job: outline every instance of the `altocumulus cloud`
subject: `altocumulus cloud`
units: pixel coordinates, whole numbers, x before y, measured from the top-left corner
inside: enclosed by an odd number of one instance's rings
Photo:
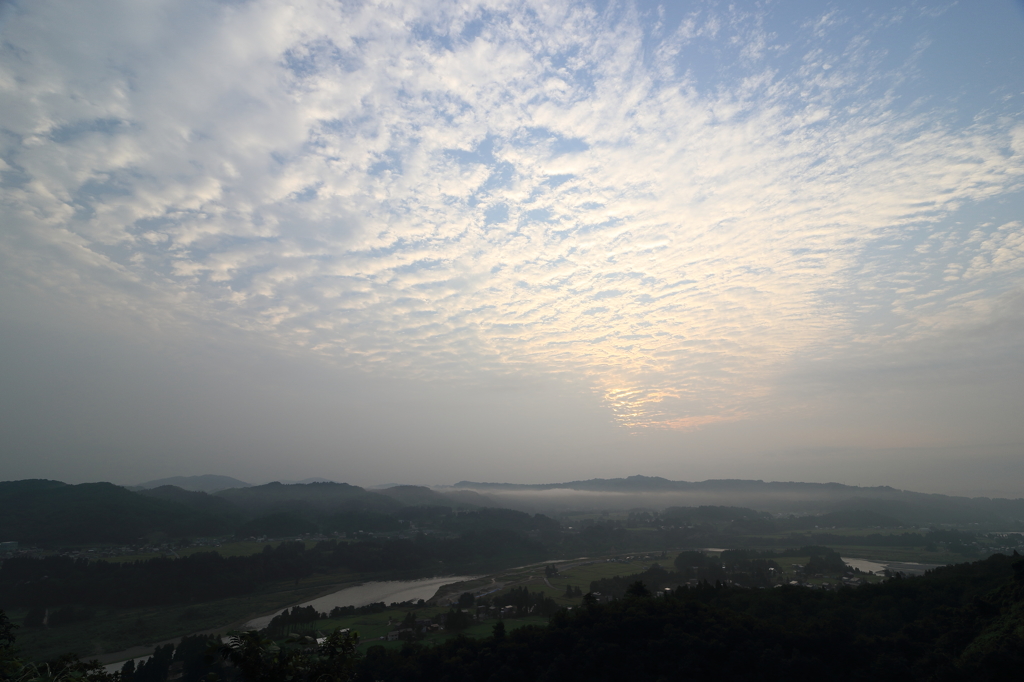
[[[657,7],[567,2],[225,2],[177,0],[170,2],[23,2],[3,7],[0,54],[0,109],[3,231],[0,256],[9,278],[143,316],[218,320],[347,366],[429,380],[483,373],[561,373],[590,382],[623,426],[690,428],[758,413],[793,364],[888,352],[993,323],[1019,294],[1024,274],[1024,225],[1018,220],[950,220],[962,207],[1016,195],[1024,178],[1024,123],[1018,100],[962,118],[911,93],[928,41],[889,46],[893,29],[931,20],[926,12],[833,12],[785,19],[699,2],[671,23]]]

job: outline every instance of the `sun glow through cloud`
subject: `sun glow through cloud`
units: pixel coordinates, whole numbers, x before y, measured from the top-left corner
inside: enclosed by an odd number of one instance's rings
[[[948,333],[992,324],[1024,285],[1024,225],[1018,220],[967,222],[955,219],[963,208],[1006,197],[1018,202],[1024,176],[1024,130],[1020,94],[964,120],[946,104],[916,97],[914,89],[928,41],[895,49],[887,43],[892,26],[921,16],[836,10],[787,22],[763,12],[698,2],[673,26],[629,3],[483,2],[338,3],[257,1],[245,3],[40,3],[6,11],[0,75],[5,266],[25,281],[145,316],[180,315],[234,325],[343,365],[394,376],[452,380],[479,373],[564,375],[591,385],[623,428],[692,429],[763,413],[793,366],[892,352]]]

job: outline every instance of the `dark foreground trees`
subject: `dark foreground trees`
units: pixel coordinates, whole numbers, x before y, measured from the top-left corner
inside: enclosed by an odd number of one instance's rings
[[[221,655],[232,663],[246,682],[346,682],[353,679],[358,636],[348,630],[336,630],[319,643],[316,638],[297,634],[289,635],[285,642],[277,643],[263,637],[256,631],[244,632],[232,637],[220,650]]]
[[[65,656],[48,663],[37,663],[25,660],[19,656],[15,644],[15,634],[16,626],[11,623],[4,612],[0,609],[0,680],[15,682],[119,682],[118,675],[110,676],[96,662],[82,662],[74,656]]]

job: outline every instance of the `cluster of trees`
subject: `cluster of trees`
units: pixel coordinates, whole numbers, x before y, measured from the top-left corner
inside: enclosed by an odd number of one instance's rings
[[[298,606],[287,609],[273,618],[265,629],[267,634],[271,636],[292,632],[294,626],[312,624],[319,620],[326,619],[335,619],[353,615],[381,613],[389,607],[383,602],[377,602],[358,607],[354,606],[336,606],[329,612],[318,612],[312,605],[304,607]]]
[[[354,615],[379,613],[387,610],[388,606],[383,602],[378,602],[360,606],[335,606],[327,615],[328,618],[339,618]]]
[[[244,682],[343,682],[356,678],[355,667],[357,661],[356,648],[358,635],[347,630],[336,630],[319,643],[315,637],[292,634],[282,642],[275,642],[261,636],[258,632],[250,631],[232,637],[229,643],[221,647],[219,653],[237,671]]]
[[[451,632],[460,632],[473,625],[476,621],[475,617],[464,609],[456,608],[451,608],[448,613],[444,615],[443,624],[446,631]]]
[[[809,552],[809,559],[804,568],[804,573],[808,575],[836,573],[843,573],[849,570],[838,553],[828,548],[820,548],[822,551]]]
[[[542,592],[529,592],[526,586],[522,587],[513,588],[500,597],[501,605],[515,607],[517,616],[523,616],[528,614],[550,616],[561,608],[552,599]]]
[[[286,609],[271,620],[266,629],[270,633],[287,631],[289,626],[314,622],[319,619],[325,619],[329,617],[328,613],[322,613],[317,611],[312,605],[304,607],[295,606],[290,609]]]
[[[126,661],[117,675],[121,682],[164,682],[168,679],[172,666],[178,667],[181,682],[200,682],[212,676],[218,680],[230,675],[214,654],[220,643],[218,637],[206,635],[185,636],[177,645],[167,644],[157,647],[151,657],[136,664],[134,660]]]

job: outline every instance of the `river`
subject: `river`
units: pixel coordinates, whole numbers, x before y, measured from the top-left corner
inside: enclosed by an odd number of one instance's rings
[[[312,605],[320,612],[328,612],[336,606],[360,606],[377,602],[391,603],[422,599],[430,599],[444,585],[475,579],[480,576],[452,576],[448,577],[401,581],[368,582],[357,586],[349,587],[316,599],[298,604],[298,606]],[[137,664],[149,658],[150,653],[130,652],[125,651],[123,657],[113,654],[102,656],[105,661],[115,657],[119,662],[106,664],[104,668],[108,673],[121,669],[124,660],[134,658]],[[244,624],[244,629],[260,629],[266,626],[281,610],[271,614],[253,619]],[[151,651],[153,647],[146,647]]]
[[[843,562],[864,572],[873,572],[880,575],[886,569],[899,572],[909,576],[923,575],[926,571],[945,565],[943,564],[927,564],[911,562],[881,562],[863,559],[844,557]]]
[[[402,581],[369,582],[341,590],[297,605],[303,607],[311,605],[319,612],[329,612],[336,606],[361,606],[378,602],[391,603],[422,599],[430,599],[437,591],[443,585],[475,579],[480,576],[452,576],[449,577]],[[277,612],[250,620],[244,625],[245,629],[263,629],[281,610]]]

